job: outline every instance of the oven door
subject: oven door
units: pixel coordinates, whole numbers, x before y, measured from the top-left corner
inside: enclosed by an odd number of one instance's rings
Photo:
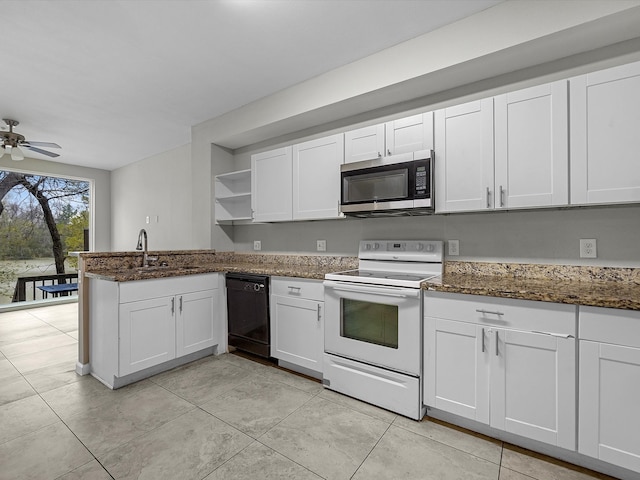
[[[417,289],[361,284],[326,280],[324,284],[325,288],[325,352],[420,377],[421,357],[421,290]]]

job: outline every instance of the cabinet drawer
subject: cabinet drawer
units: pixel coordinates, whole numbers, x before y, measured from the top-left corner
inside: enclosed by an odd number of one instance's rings
[[[640,348],[640,312],[627,310],[596,307],[591,307],[581,306],[579,309],[579,335],[580,339]]]
[[[192,275],[133,281],[119,283],[119,303],[125,303],[153,298],[158,298],[196,291],[200,291],[214,289],[218,288],[218,273],[212,274]]]
[[[555,333],[576,336],[576,306],[544,302],[508,299],[470,295],[435,292],[425,292],[424,316],[466,322],[509,329]]]
[[[287,297],[312,299],[319,301],[324,301],[324,289],[322,281],[287,277],[271,277],[271,293],[275,295],[279,295]]]

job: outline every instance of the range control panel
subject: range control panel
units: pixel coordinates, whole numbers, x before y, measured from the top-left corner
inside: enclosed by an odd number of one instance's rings
[[[443,241],[421,240],[362,240],[359,246],[359,259],[376,260],[408,261],[431,262],[441,262],[443,255]]]

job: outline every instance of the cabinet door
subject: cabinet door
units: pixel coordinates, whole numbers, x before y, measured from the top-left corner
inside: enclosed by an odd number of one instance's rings
[[[176,353],[178,357],[199,351],[217,344],[219,340],[216,334],[215,319],[218,308],[218,290],[208,290],[178,295],[176,299],[177,305],[176,328]]]
[[[486,99],[435,111],[435,134],[436,156],[435,163],[436,185],[436,200],[435,207],[438,212],[468,211],[492,209],[494,205],[494,160],[493,99]]]
[[[317,372],[322,372],[323,353],[324,347],[324,303],[316,301],[272,295],[271,316],[271,356]]]
[[[392,121],[386,123],[385,127],[386,145],[386,155],[396,155],[413,152],[421,150],[429,150],[433,149],[433,112],[429,112]]]
[[[491,337],[491,426],[515,434],[572,450],[575,450],[576,410],[575,339],[543,334],[499,329],[491,329],[489,333]]]
[[[286,221],[292,219],[292,147],[287,147],[253,155],[251,159],[252,165],[252,179],[251,177],[253,220],[257,222],[265,222]]]
[[[581,76],[570,80],[571,156],[571,204],[590,204],[640,201],[640,162],[638,162],[638,132],[640,132],[640,63],[634,63]]]
[[[380,158],[384,153],[385,142],[384,129],[384,124],[380,124],[350,131],[345,133],[344,142],[345,140],[345,163],[349,163]]]
[[[119,309],[119,376],[123,376],[170,360],[176,357],[175,340],[175,297],[165,297],[120,304]]]
[[[424,400],[425,404],[460,416],[489,424],[489,360],[488,343],[483,327],[468,323],[438,319],[427,317],[425,321],[425,360]]]
[[[332,136],[299,144],[293,146],[293,220],[329,218],[339,218],[340,186],[340,167],[344,160],[344,137],[342,133]]]
[[[579,439],[578,446],[579,452],[640,473],[640,416],[637,409],[640,404],[640,349],[629,347],[580,340],[580,349]]]
[[[564,80],[502,95],[495,97],[495,208],[511,208],[567,205],[569,188],[568,139],[568,84]]]

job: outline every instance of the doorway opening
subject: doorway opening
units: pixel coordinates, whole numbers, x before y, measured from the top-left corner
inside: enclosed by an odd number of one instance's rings
[[[90,250],[91,204],[92,182],[88,180],[4,170],[0,170],[0,306],[25,302],[47,302],[77,295],[77,252]]]

